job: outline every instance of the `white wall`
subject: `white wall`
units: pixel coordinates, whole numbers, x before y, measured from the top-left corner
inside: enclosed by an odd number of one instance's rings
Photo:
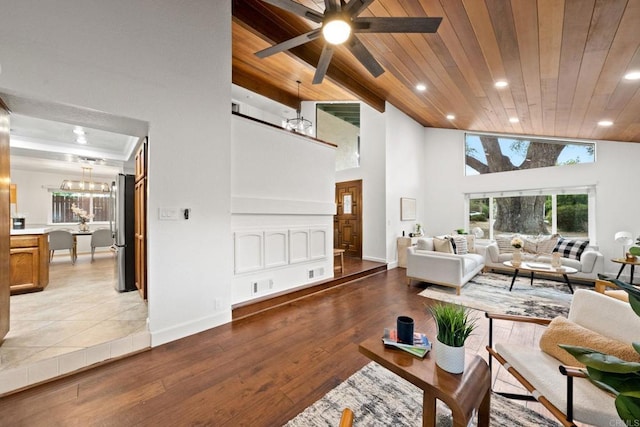
[[[229,242],[230,230],[230,162],[231,2],[196,0],[187,3],[168,0],[114,0],[106,2],[81,0],[21,1],[2,0],[0,19],[0,89],[25,97],[67,104],[147,121],[150,125],[148,208],[148,243],[149,323],[153,346],[227,322],[231,319],[231,295],[230,288],[232,259]],[[190,221],[158,221],[158,207],[188,207],[193,210]]]
[[[617,231],[630,231],[635,236],[640,235],[640,221],[636,213],[640,210],[640,202],[633,184],[637,179],[637,161],[640,157],[640,144],[605,141],[596,141],[596,162],[591,164],[580,164],[464,177],[464,131],[427,128],[424,133],[426,142],[424,164],[428,174],[424,179],[424,196],[427,201],[428,215],[424,224],[428,234],[446,234],[465,225],[464,198],[465,193],[475,193],[542,188],[596,186],[596,227],[595,242],[605,257],[605,272],[616,273],[620,265],[609,262],[610,258],[620,256],[622,250],[620,245],[614,242],[613,237]]]
[[[237,304],[294,289],[321,280],[333,277],[333,216],[336,210],[334,201],[335,147],[302,136],[240,117],[234,116],[232,122],[232,162],[231,196],[232,230],[237,244],[239,235],[247,233],[258,238],[244,255],[236,249],[234,262],[235,266],[232,289],[232,303]],[[320,253],[297,254],[290,253],[301,248],[290,244],[284,248],[284,262],[270,267],[266,259],[270,254],[264,243],[266,233],[277,231],[285,234],[285,245],[293,232],[304,230],[323,235]],[[252,283],[265,280],[270,281],[269,286],[256,293],[252,292]],[[309,270],[314,270],[313,278],[309,278]],[[247,263],[252,268],[246,269]],[[244,266],[239,271],[238,265]]]
[[[386,132],[386,172],[387,222],[387,260],[392,268],[397,265],[397,237],[401,236],[403,231],[407,235],[415,230],[415,224],[419,223],[425,227],[425,233],[429,233],[428,224],[429,213],[425,211],[424,181],[427,171],[423,163],[425,149],[424,136],[424,127],[400,111],[392,105],[387,103],[385,114],[385,118],[388,124]],[[400,221],[400,201],[401,197],[416,198],[416,221]]]

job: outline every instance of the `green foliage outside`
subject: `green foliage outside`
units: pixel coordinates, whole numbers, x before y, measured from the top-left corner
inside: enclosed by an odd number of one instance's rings
[[[588,205],[575,205],[573,206],[559,206],[557,214],[558,228],[559,231],[574,232],[588,232]]]

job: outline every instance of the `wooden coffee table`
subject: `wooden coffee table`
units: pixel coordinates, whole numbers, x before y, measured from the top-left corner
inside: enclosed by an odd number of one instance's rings
[[[413,356],[401,350],[386,347],[382,342],[382,330],[379,336],[372,337],[359,345],[359,351],[369,358],[420,388],[424,391],[423,404],[423,426],[435,427],[436,417],[436,399],[442,400],[452,411],[453,425],[457,427],[466,427],[474,414],[474,409],[478,409],[478,427],[489,426],[491,372],[485,360],[478,355],[470,355],[466,357],[465,369],[462,374],[451,374],[436,366],[432,349],[423,360]],[[431,323],[432,330],[424,331],[430,339],[435,338],[435,325]]]
[[[568,275],[577,273],[577,269],[570,267],[564,266],[558,269],[554,268],[549,264],[536,262],[523,262],[517,267],[513,265],[511,261],[506,261],[502,263],[508,267],[514,269],[514,273],[509,291],[511,291],[519,271],[530,272],[531,287],[533,284],[534,273],[541,273],[553,275],[562,275],[571,292],[574,293],[573,289],[569,280]]]

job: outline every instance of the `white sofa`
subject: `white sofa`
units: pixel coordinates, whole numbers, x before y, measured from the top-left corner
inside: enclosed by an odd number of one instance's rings
[[[579,260],[561,257],[562,265],[575,268],[578,272],[571,275],[571,278],[594,280],[598,279],[598,274],[604,273],[604,258],[603,254],[599,252],[597,247],[593,246],[588,246],[581,255]],[[476,251],[485,257],[485,270],[496,269],[505,269],[504,262],[512,259],[513,254],[510,252],[501,252],[497,243],[493,241],[485,245],[480,243],[476,244]],[[544,253],[530,252],[525,251],[523,254],[523,261],[532,261],[551,264],[551,253],[545,252]]]
[[[458,254],[439,252],[434,251],[433,237],[426,237],[421,239],[423,241],[420,249],[416,246],[411,246],[407,248],[407,276],[408,284],[415,280],[457,288],[455,293],[460,294],[461,287],[477,274],[483,270],[485,264],[483,255],[473,252],[462,255]]]
[[[511,372],[516,371],[515,377],[527,388],[532,395],[553,413],[567,414],[567,377],[562,374],[558,368],[563,363],[542,350],[539,345],[531,346],[524,346],[520,343],[499,342],[491,343],[487,348],[492,356]],[[594,291],[582,289],[575,291],[568,316],[569,321],[599,335],[625,343],[631,348],[631,342],[640,342],[640,318],[634,313],[629,304]],[[624,424],[618,417],[614,402],[614,396],[598,388],[585,378],[573,378],[573,419],[579,421],[598,426],[611,426]],[[531,317],[486,314],[493,322],[499,319],[542,324],[543,319],[537,322]],[[590,348],[590,342],[581,341],[579,345]],[[575,343],[559,342],[553,346],[561,343],[576,345]]]

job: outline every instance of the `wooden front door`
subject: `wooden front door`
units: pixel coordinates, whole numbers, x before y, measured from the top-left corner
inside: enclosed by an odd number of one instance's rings
[[[9,110],[0,98],[0,344],[9,330],[10,263],[10,226],[11,222],[10,213],[10,154],[9,139],[10,137]]]
[[[338,249],[344,249],[346,256],[358,258],[362,258],[362,180],[344,182],[336,183],[335,198],[335,202],[337,206],[337,213],[334,218],[334,247]]]

